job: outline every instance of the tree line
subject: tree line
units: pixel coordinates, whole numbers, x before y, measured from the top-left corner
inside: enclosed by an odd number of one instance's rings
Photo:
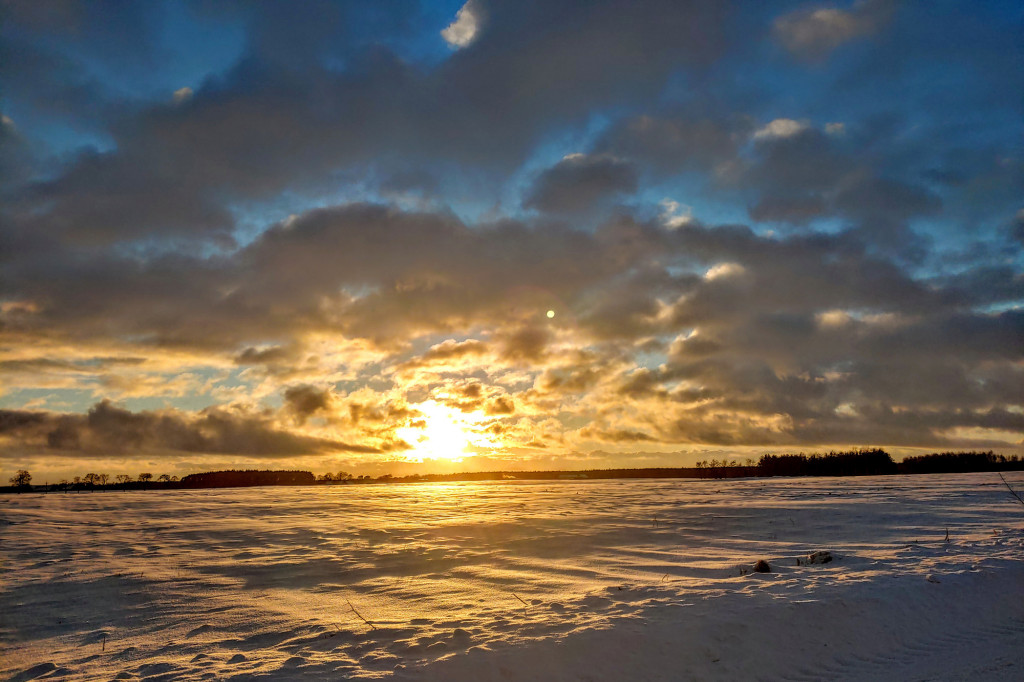
[[[1001,454],[997,454],[990,450],[986,452],[945,452],[904,458],[899,464],[900,473],[955,473],[1018,470],[1024,469],[1024,460],[1016,455],[1008,457]]]
[[[695,467],[593,470],[581,471],[524,471],[472,472],[453,474],[420,474],[398,477],[387,474],[375,478],[367,475],[355,476],[343,471],[315,476],[311,472],[295,470],[235,470],[190,474],[179,480],[177,476],[144,472],[133,478],[125,473],[111,477],[105,473],[91,473],[44,486],[33,486],[31,473],[21,468],[9,479],[11,486],[8,490],[29,491],[41,488],[48,491],[76,492],[98,490],[234,487],[276,485],[352,484],[402,482],[475,481],[516,479],[527,480],[556,480],[562,478],[610,479],[619,478],[723,478],[791,476],[842,476],[976,472],[1024,470],[1024,460],[1015,454],[1008,457],[991,451],[943,452],[907,457],[898,463],[882,448],[868,448],[840,452],[783,454],[765,453],[756,464],[751,460],[714,459],[697,462]]]
[[[40,489],[50,492],[74,492],[104,490],[129,490],[181,488],[237,487],[267,485],[309,485],[316,482],[314,475],[309,471],[233,470],[190,474],[183,477],[167,474],[154,475],[149,472],[142,472],[135,478],[127,474],[120,474],[113,477],[105,473],[92,473],[38,486],[33,486],[31,473],[21,468],[9,481],[13,489],[24,491]]]
[[[230,470],[190,474],[182,478],[180,487],[189,488],[249,487],[253,486],[282,485],[312,485],[317,481],[311,472],[294,470],[285,471],[277,470]]]
[[[167,474],[161,474],[155,477],[152,473],[142,472],[135,478],[127,474],[119,474],[112,477],[106,473],[94,473],[90,472],[82,476],[75,476],[70,479],[62,479],[58,482],[53,484],[47,483],[43,487],[48,490],[65,491],[77,491],[103,489],[127,489],[160,488],[168,487],[179,482],[179,477]],[[33,489],[31,472],[22,469],[17,471],[15,475],[8,480],[14,489]]]
[[[757,466],[759,476],[841,476],[882,475],[899,473],[898,465],[886,451],[877,448],[806,455],[802,453],[777,455],[767,454],[761,457]]]

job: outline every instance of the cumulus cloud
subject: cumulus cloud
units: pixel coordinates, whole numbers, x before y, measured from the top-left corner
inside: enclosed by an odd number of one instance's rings
[[[481,9],[471,0],[458,10],[455,19],[448,27],[441,31],[441,35],[452,48],[464,48],[473,42],[480,27],[480,15]]]
[[[705,279],[710,280],[742,276],[747,271],[744,267],[737,263],[720,263],[709,269],[705,274]]]
[[[754,132],[753,139],[758,140],[794,137],[808,128],[808,123],[784,118],[780,118],[772,121]]]
[[[660,218],[665,227],[672,230],[694,223],[694,219],[692,207],[669,198],[665,198],[659,204],[661,208],[661,213]]]
[[[775,20],[774,31],[777,40],[791,53],[805,59],[822,59],[842,45],[858,38],[871,35],[888,22],[893,12],[895,4],[892,0],[859,0],[847,9],[825,6],[817,6],[788,13]]]

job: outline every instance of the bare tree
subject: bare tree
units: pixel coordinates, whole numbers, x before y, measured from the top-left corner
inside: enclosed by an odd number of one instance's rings
[[[125,474],[120,474],[115,477],[115,483],[123,486],[131,482],[132,482],[132,476]]]
[[[150,482],[153,478],[153,474],[146,472],[138,474],[138,481],[141,483],[146,483]]]
[[[26,488],[31,487],[31,482],[32,476],[27,470],[21,469],[16,472],[15,476],[9,479],[10,483],[14,486],[20,488]]]

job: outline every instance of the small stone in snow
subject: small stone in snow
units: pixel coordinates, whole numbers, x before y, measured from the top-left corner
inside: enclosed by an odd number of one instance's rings
[[[767,561],[761,559],[756,562],[753,569],[755,572],[762,573],[767,573],[772,571]]]

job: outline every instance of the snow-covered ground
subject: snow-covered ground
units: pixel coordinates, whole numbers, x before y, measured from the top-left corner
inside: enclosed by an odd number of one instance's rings
[[[665,480],[482,483],[11,495],[0,498],[0,676],[12,679],[208,679],[611,680],[763,679],[770,680],[1024,680],[1024,510],[994,474],[831,479]],[[830,550],[831,563],[805,565],[806,554]],[[770,574],[750,571],[758,558],[770,562]],[[1024,488],[1024,474],[1006,476],[1016,489]]]

